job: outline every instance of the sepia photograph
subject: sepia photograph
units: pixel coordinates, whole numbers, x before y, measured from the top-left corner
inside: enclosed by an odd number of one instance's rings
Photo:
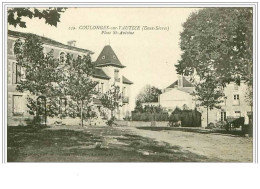
[[[255,127],[254,74],[254,20],[255,10],[253,6],[200,7],[196,6],[149,7],[73,6],[12,6],[6,7],[6,44],[5,49],[6,63],[6,127],[6,162],[157,162],[205,162],[209,163],[222,162],[236,162],[251,163],[255,162],[254,151]]]

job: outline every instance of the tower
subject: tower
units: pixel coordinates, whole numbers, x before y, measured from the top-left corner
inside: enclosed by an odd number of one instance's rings
[[[117,56],[110,45],[106,45],[101,52],[98,57],[95,63],[95,65],[97,68],[101,68],[111,79],[110,78],[109,84],[110,86],[115,83],[116,85],[120,86],[120,89],[122,89],[122,82],[123,84],[122,77],[122,69],[126,67],[122,64]]]
[[[119,108],[116,115],[117,119],[122,119],[128,115],[129,115],[130,110],[129,101],[131,93],[131,87],[130,87],[133,83],[125,77],[123,75],[123,68],[127,67],[125,66],[121,63],[119,59],[110,45],[106,45],[101,52],[98,57],[95,63],[96,69],[102,69],[103,72],[109,77],[108,84],[108,89],[114,84],[120,87],[120,92],[121,90],[123,97],[123,101],[122,99],[123,106]]]

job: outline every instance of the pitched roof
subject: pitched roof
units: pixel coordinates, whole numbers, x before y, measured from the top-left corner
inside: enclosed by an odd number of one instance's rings
[[[55,46],[57,46],[61,48],[72,50],[84,53],[88,53],[93,54],[95,53],[89,50],[76,47],[67,45],[64,44],[51,39],[46,37],[35,35],[37,34],[27,33],[20,32],[9,30],[8,29],[8,34],[9,36],[20,37],[24,38],[30,34],[33,35],[38,36],[44,44],[49,44]]]
[[[176,84],[177,86],[178,84],[178,80],[177,80],[169,86],[166,88],[174,88]]]
[[[104,66],[108,66],[111,65],[117,67],[124,68],[125,66],[121,64],[120,60],[118,58],[110,45],[106,45],[101,52],[97,59],[95,63],[97,67],[98,66],[100,67]]]
[[[183,78],[183,87],[194,87],[194,85],[188,81],[184,76]],[[176,84],[177,86],[178,84],[178,80],[177,80],[169,86],[166,88],[174,88]]]
[[[193,87],[195,86],[184,77],[183,78],[183,87]]]
[[[123,75],[123,83],[126,84],[133,84],[133,82],[132,82],[125,77]]]
[[[93,75],[93,77],[98,78],[105,79],[109,80],[110,78],[111,77],[107,76],[103,70],[99,68],[95,68]]]

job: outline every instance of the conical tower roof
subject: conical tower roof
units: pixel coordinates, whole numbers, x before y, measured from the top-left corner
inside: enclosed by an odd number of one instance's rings
[[[96,67],[110,66],[121,67],[119,68],[124,68],[125,66],[121,64],[121,63],[117,56],[110,45],[106,45],[101,52],[97,59],[95,63]]]

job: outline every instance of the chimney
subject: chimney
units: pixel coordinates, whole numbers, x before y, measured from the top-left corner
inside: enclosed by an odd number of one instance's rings
[[[75,47],[76,45],[76,40],[70,40],[72,41],[68,41],[67,44],[67,45]]]
[[[178,75],[178,88],[184,87],[183,86],[183,75]]]

